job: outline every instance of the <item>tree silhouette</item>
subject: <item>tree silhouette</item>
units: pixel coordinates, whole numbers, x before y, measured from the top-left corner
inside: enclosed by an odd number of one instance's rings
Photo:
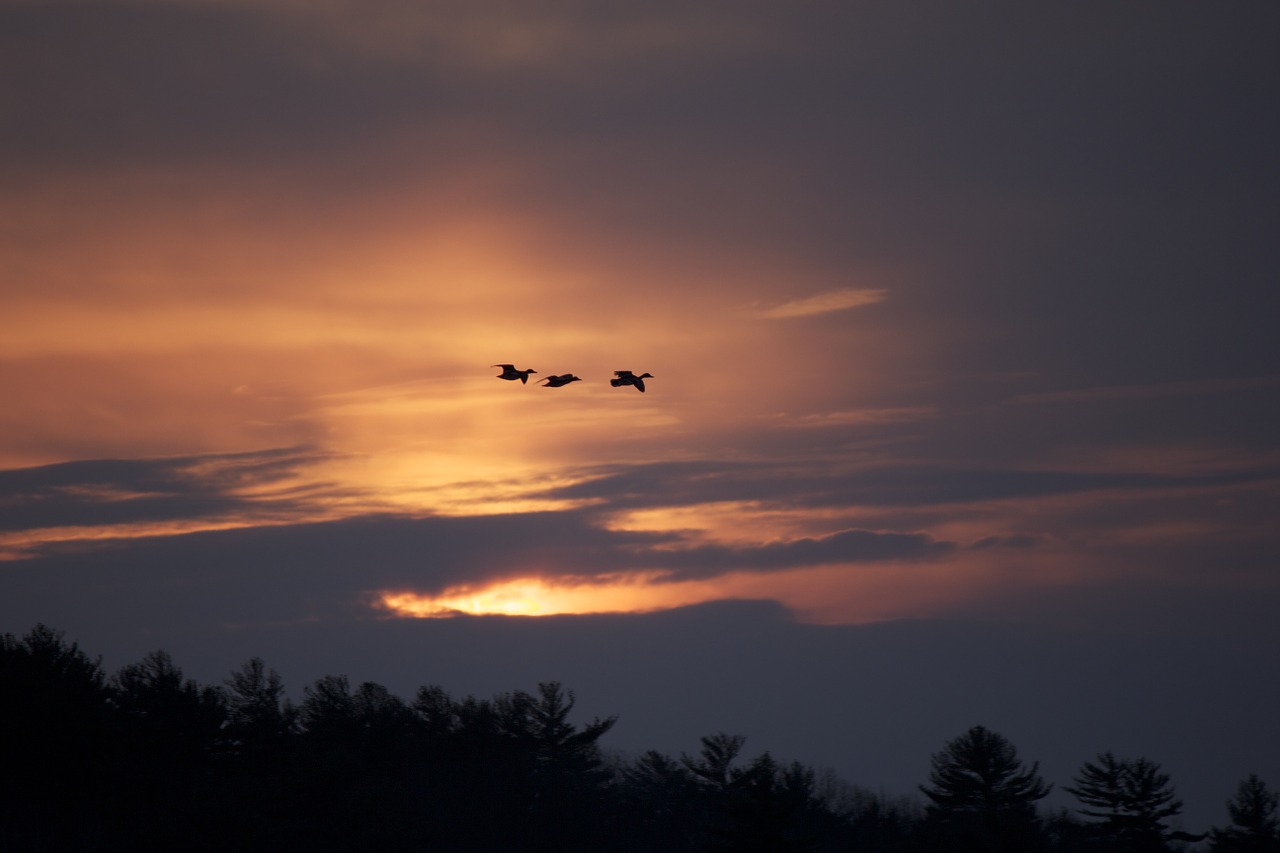
[[[293,740],[297,733],[297,710],[286,697],[282,679],[275,670],[269,670],[260,658],[252,657],[225,680],[228,719],[223,733],[227,761],[222,768],[221,801],[218,805],[222,812],[219,823],[225,836],[222,840],[225,846],[243,849],[268,849],[274,846],[288,847],[307,828],[309,816],[296,777],[298,768]]]
[[[815,796],[833,821],[827,835],[832,838],[836,849],[861,851],[861,853],[899,853],[916,849],[912,842],[912,836],[920,820],[922,809],[905,796],[893,799],[847,782],[828,768],[817,773]]]
[[[737,851],[803,851],[815,847],[819,824],[826,813],[814,797],[815,775],[812,770],[797,763],[782,767],[766,751],[743,768],[732,771],[724,810],[730,819],[718,835],[723,847]]]
[[[63,633],[39,623],[20,639],[7,633],[0,637],[0,764],[0,849],[70,849],[94,846],[107,829],[112,761],[116,744],[105,676],[99,659],[90,659],[75,642],[66,642]]]
[[[650,749],[633,762],[623,765],[618,774],[622,790],[621,818],[632,827],[624,839],[625,849],[638,851],[663,850],[673,853],[696,850],[699,839],[699,822],[703,815],[698,796],[698,784],[684,763]]]
[[[244,758],[255,759],[278,755],[289,736],[295,732],[298,715],[297,709],[286,698],[282,677],[274,670],[268,670],[261,658],[253,657],[230,675],[226,681],[228,709],[227,734],[235,751]]]
[[[324,836],[319,843],[332,849],[378,850],[404,848],[419,840],[418,787],[413,776],[415,720],[411,708],[380,685],[366,681],[353,692],[346,676],[325,676],[303,689],[305,698],[298,710],[299,735],[296,762],[300,772],[293,783],[310,815],[309,823]]]
[[[115,832],[128,834],[135,849],[189,849],[197,820],[212,789],[212,764],[226,717],[226,700],[218,688],[201,686],[185,677],[165,651],[154,651],[137,663],[122,667],[111,680],[111,704],[116,711],[116,724],[120,731],[123,760],[117,761],[113,784],[129,794],[116,807],[122,825]]]
[[[162,734],[170,739],[172,748],[184,749],[188,743],[192,748],[203,749],[210,747],[215,733],[222,727],[226,717],[226,698],[216,687],[200,687],[194,680],[187,679],[165,651],[157,650],[144,657],[140,662],[122,667],[111,679],[111,704],[140,727],[152,730],[153,736]]]
[[[700,738],[702,748],[698,757],[691,757],[682,753],[681,762],[693,775],[700,786],[721,789],[727,788],[730,780],[730,769],[745,743],[745,735],[729,735],[723,732]]]
[[[1035,804],[1052,790],[1038,775],[1038,762],[1026,768],[1019,759],[1016,748],[1006,738],[981,726],[975,726],[946,744],[943,750],[933,755],[929,786],[918,786],[929,800],[925,815],[940,836],[949,838],[953,845],[965,850],[1016,851],[1037,849],[1041,840]]]
[[[1280,795],[1270,790],[1265,782],[1253,773],[1238,785],[1236,795],[1226,805],[1233,824],[1225,828],[1214,828],[1211,832],[1211,850],[1215,853],[1280,853],[1280,818],[1277,811],[1280,806]]]
[[[580,728],[569,721],[576,697],[557,682],[539,683],[536,695],[520,690],[486,699],[455,699],[439,686],[420,687],[411,708],[415,749],[414,783],[423,799],[432,802],[430,813],[421,818],[436,845],[471,850],[506,850],[527,848],[532,837],[549,850],[591,850],[609,847],[600,840],[609,830],[611,774],[605,769],[597,741],[615,724],[615,718],[598,719]]]
[[[1122,760],[1107,752],[1084,765],[1071,788],[1088,823],[1064,810],[1042,822],[1036,805],[1051,790],[1005,737],[975,725],[933,755],[925,808],[875,795],[799,763],[782,764],[767,752],[744,760],[745,736],[719,733],[702,737],[698,753],[673,758],[651,750],[632,760],[602,753],[600,742],[616,723],[615,716],[575,724],[576,695],[554,681],[488,698],[454,698],[438,686],[422,687],[410,705],[373,681],[353,687],[345,675],[326,676],[305,687],[300,705],[289,702],[280,675],[253,657],[215,688],[188,679],[164,651],[155,651],[111,676],[59,632],[39,624],[22,638],[0,637],[0,850],[305,850],[586,851],[855,851],[871,853],[1166,851],[1202,837],[1168,829],[1167,822],[1182,810],[1166,774],[1148,759]],[[1212,849],[1221,853],[1280,853],[1280,797],[1251,775],[1226,805],[1233,824],[1212,830]]]
[[[816,798],[816,773],[796,762],[783,768],[767,751],[744,766],[734,765],[745,743],[745,736],[719,733],[701,738],[702,749],[697,757],[682,755],[681,762],[694,795],[704,815],[703,825],[697,833],[697,848],[742,851],[783,851],[812,849],[831,815]],[[649,757],[646,761],[649,768],[667,773],[675,766]]]
[[[530,830],[554,849],[588,849],[598,845],[604,829],[601,822],[610,774],[603,766],[597,741],[616,724],[616,717],[598,718],[580,728],[567,721],[576,703],[575,695],[557,682],[539,683],[536,696],[529,697],[527,726],[532,748],[532,780],[534,794],[530,809]]]
[[[616,724],[617,718],[596,719],[580,730],[566,720],[576,703],[574,691],[564,689],[558,681],[538,684],[538,694],[530,708],[531,728],[537,748],[539,762],[543,767],[556,770],[569,768],[587,772],[598,772],[600,763],[597,741]]]
[[[344,676],[324,676],[311,685],[304,687],[304,700],[298,710],[298,722],[308,737],[314,740],[341,740],[354,738],[359,728],[354,699],[351,695],[348,678]]]
[[[1121,761],[1108,751],[1099,755],[1096,763],[1086,762],[1075,779],[1075,786],[1064,788],[1086,806],[1078,810],[1081,814],[1098,819],[1093,828],[1095,837],[1113,849],[1136,853],[1168,850],[1168,840],[1194,840],[1198,837],[1169,830],[1166,820],[1181,813],[1182,802],[1176,799],[1168,774],[1160,772],[1160,765],[1145,758]]]
[[[400,748],[413,732],[416,722],[412,709],[383,686],[372,682],[363,682],[353,694],[346,676],[325,676],[304,689],[305,698],[298,711],[298,721],[307,740],[315,743],[328,742],[358,749],[363,760],[377,759]]]

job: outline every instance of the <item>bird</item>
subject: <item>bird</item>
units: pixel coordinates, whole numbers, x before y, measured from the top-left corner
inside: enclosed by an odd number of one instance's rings
[[[610,380],[610,384],[614,387],[620,387],[630,385],[636,387],[638,391],[645,392],[644,378],[652,378],[652,374],[646,372],[638,376],[629,370],[618,370],[614,372],[616,378]]]
[[[523,384],[527,382],[529,374],[538,372],[533,369],[520,370],[515,368],[513,364],[495,364],[491,367],[499,367],[503,368],[503,372],[496,377],[505,380],[514,380],[519,379]]]
[[[548,376],[542,382],[543,387],[561,387],[575,381],[581,381],[581,378],[570,373]]]

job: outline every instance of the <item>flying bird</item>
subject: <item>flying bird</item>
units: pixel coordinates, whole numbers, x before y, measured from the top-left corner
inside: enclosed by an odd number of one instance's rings
[[[629,385],[636,387],[638,391],[645,392],[644,378],[652,378],[652,374],[646,372],[638,376],[629,370],[619,370],[614,372],[616,378],[610,380],[610,384],[614,387],[620,387]]]
[[[496,364],[490,366],[503,368],[503,372],[496,377],[505,380],[514,380],[519,379],[523,384],[527,382],[529,374],[538,372],[533,369],[528,369],[522,370],[515,368],[513,364]]]
[[[561,387],[575,381],[581,381],[581,378],[569,373],[559,375],[554,375],[546,377],[542,383],[543,387]]]

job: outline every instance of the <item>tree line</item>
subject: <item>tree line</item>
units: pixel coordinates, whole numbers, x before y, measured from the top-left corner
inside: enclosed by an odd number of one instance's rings
[[[697,754],[612,755],[600,746],[617,717],[570,723],[575,694],[555,681],[489,698],[456,697],[437,686],[423,686],[409,702],[373,682],[353,686],[345,676],[326,676],[305,687],[300,703],[289,700],[280,675],[253,657],[217,686],[196,684],[161,650],[108,676],[101,665],[58,631],[39,624],[23,636],[0,636],[0,851],[428,850],[433,851],[992,851],[1123,851],[1127,853],[1204,849],[1215,851],[1280,851],[1279,796],[1255,775],[1243,780],[1225,807],[1230,822],[1197,835],[1171,828],[1182,807],[1171,780],[1155,761],[1103,753],[1084,764],[1069,787],[1079,807],[1046,814],[1038,805],[1052,789],[1006,738],[979,725],[960,734],[936,752],[921,798],[891,797],[848,784],[830,772],[745,752],[745,737],[720,733],[703,736]]]

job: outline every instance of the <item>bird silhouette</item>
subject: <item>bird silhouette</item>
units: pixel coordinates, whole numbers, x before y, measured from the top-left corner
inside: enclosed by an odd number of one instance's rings
[[[569,373],[564,374],[548,376],[542,382],[543,387],[561,387],[575,381],[581,381],[581,378]]]
[[[614,372],[616,378],[610,380],[610,384],[614,387],[633,386],[639,391],[643,393],[645,391],[644,378],[652,378],[652,374],[646,372],[638,376],[629,370],[618,370]]]
[[[499,367],[503,368],[503,372],[496,377],[505,380],[514,380],[519,379],[523,384],[527,382],[529,374],[538,372],[533,369],[528,369],[522,370],[515,368],[513,364],[495,364],[491,367]]]

